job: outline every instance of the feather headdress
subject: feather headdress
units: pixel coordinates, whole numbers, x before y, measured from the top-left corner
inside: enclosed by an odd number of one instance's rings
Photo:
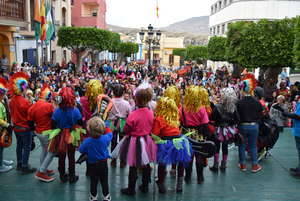
[[[257,85],[257,82],[254,75],[251,73],[246,73],[248,74],[243,75],[241,85],[241,89],[245,92],[249,94],[253,94],[253,92]]]
[[[7,82],[4,78],[0,78],[0,94],[5,94],[7,91]]]
[[[9,81],[9,89],[13,94],[18,95],[22,94],[22,92],[26,90],[28,86],[28,83],[29,77],[26,73],[22,72],[19,72],[12,75]]]
[[[52,95],[52,93],[48,85],[46,84],[44,84],[40,92],[40,94],[39,98],[45,100],[49,101],[51,99]]]

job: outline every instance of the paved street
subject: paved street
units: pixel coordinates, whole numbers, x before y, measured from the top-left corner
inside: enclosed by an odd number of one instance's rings
[[[175,179],[168,176],[167,180],[167,184],[169,188],[167,195],[162,195],[158,194],[157,189],[152,187],[152,182],[149,194],[137,193],[136,197],[129,197],[120,194],[120,189],[127,184],[128,169],[121,170],[109,168],[110,188],[113,201],[152,201],[156,200],[167,201],[174,200],[179,201],[183,200],[188,201],[216,201],[220,200],[233,201],[265,201],[270,200],[285,201],[297,201],[300,197],[298,185],[300,180],[290,176],[287,169],[296,165],[297,161],[296,151],[293,138],[287,130],[281,136],[274,149],[270,151],[273,155],[262,162],[263,170],[257,174],[253,174],[249,172],[240,172],[237,166],[237,152],[236,147],[230,150],[229,164],[226,173],[214,174],[207,169],[205,171],[205,183],[201,185],[196,184],[196,178],[190,185],[184,185],[184,194],[176,194],[174,189]],[[84,165],[76,167],[80,176],[78,183],[72,185],[66,184],[61,184],[58,178],[53,183],[42,183],[34,178],[33,174],[24,176],[13,170],[5,174],[0,174],[0,180],[1,192],[0,201],[8,201],[12,200],[17,201],[87,201],[89,190],[89,179],[84,176]],[[33,152],[30,160],[33,166],[37,167],[39,162],[39,156],[40,150],[36,148]],[[15,147],[13,146],[5,151],[5,156],[15,160]],[[56,160],[52,163],[51,168],[55,169],[58,165]]]

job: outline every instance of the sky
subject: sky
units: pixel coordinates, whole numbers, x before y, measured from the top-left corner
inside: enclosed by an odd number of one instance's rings
[[[106,16],[108,24],[116,25],[124,27],[139,28],[143,27],[147,27],[150,23],[156,27],[162,27],[166,26],[175,22],[181,21],[193,17],[197,17],[202,16],[209,15],[211,3],[216,0],[110,0],[106,0],[107,6],[107,14]],[[159,6],[159,18],[156,17],[156,7],[157,1]]]

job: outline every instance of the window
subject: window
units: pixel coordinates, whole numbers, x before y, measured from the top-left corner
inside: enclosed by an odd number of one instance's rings
[[[35,8],[34,4],[34,0],[30,0],[30,15],[31,27],[31,31],[34,31],[35,29],[34,16]]]
[[[223,7],[226,7],[227,3],[227,0],[224,0]]]
[[[219,5],[215,4],[215,12],[219,11],[218,10],[218,6]]]
[[[219,1],[219,9],[223,8],[222,7],[222,1]]]
[[[170,54],[172,55],[169,55],[169,64],[170,66],[174,64],[174,55]]]
[[[211,14],[215,13],[214,12],[214,9],[212,5],[211,7]]]
[[[211,27],[210,29],[210,33],[212,36],[213,32],[213,29]]]
[[[218,24],[217,29],[217,35],[221,34],[220,33],[220,26]]]
[[[225,24],[223,24],[222,27],[222,34],[225,34]]]
[[[216,35],[216,27],[213,27],[213,35]]]
[[[66,8],[62,8],[62,26],[66,26],[67,22],[66,24],[67,17],[66,19]]]

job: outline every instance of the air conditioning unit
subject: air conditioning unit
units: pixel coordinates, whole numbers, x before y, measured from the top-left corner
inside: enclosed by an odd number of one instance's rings
[[[97,11],[93,11],[92,14],[92,16],[96,17],[97,15]]]

